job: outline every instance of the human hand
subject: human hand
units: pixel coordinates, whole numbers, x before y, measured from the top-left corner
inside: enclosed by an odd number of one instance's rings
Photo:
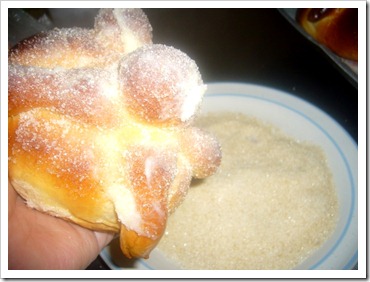
[[[94,231],[79,226],[73,223],[40,212],[26,206],[25,202],[16,192],[8,181],[8,257],[9,269],[84,269],[97,257],[100,252],[113,238],[114,234]]]

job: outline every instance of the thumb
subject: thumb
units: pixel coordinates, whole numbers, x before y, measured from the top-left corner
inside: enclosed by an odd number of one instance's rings
[[[94,231],[94,233],[99,249],[101,250],[105,247],[111,242],[114,237],[114,234],[112,233],[104,232]]]

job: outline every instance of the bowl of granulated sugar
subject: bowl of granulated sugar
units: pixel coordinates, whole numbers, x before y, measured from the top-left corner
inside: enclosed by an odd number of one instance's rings
[[[234,83],[209,83],[199,116],[195,119],[195,125],[212,134],[219,140],[222,148],[222,162],[218,172],[206,179],[194,179],[185,200],[169,218],[165,234],[149,258],[132,261],[123,258],[114,242],[100,254],[112,269],[206,270],[206,277],[222,277],[211,270],[334,270],[352,269],[357,262],[358,239],[357,210],[357,144],[337,122],[317,107],[293,95],[274,89],[257,85]],[[236,275],[246,275],[242,271]]]

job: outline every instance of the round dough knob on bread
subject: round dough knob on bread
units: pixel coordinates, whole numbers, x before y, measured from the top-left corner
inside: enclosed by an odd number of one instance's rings
[[[169,125],[174,125],[183,123],[189,121],[194,115],[201,101],[205,88],[195,62],[182,52],[172,47],[157,44],[144,47],[128,55],[120,62],[119,73],[119,80],[124,94],[124,98],[128,104],[127,108],[131,113],[139,115],[142,121],[154,124]]]

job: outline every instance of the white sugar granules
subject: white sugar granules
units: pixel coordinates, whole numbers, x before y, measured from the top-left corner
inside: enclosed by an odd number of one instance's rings
[[[213,133],[220,141],[224,153],[220,169],[215,175],[204,180],[194,181],[187,197],[183,203],[169,219],[166,232],[158,247],[166,256],[175,261],[185,269],[291,269],[304,260],[313,250],[318,248],[331,234],[337,222],[338,204],[330,170],[327,166],[325,157],[321,149],[309,144],[301,143],[286,136],[276,128],[255,119],[238,114],[222,113],[200,118],[197,123],[201,127]]]

